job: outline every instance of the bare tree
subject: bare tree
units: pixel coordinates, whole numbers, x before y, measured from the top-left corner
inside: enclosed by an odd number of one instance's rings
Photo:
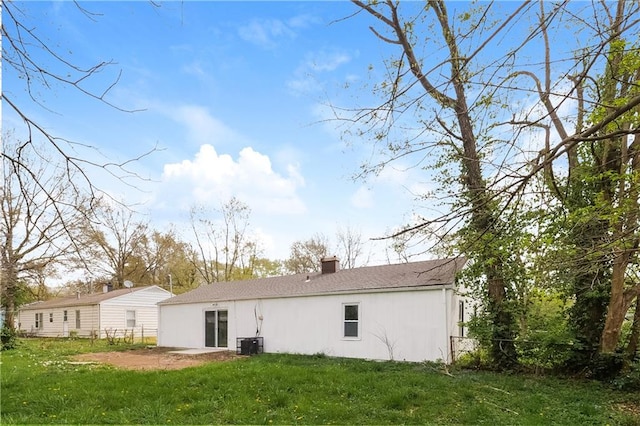
[[[339,227],[336,233],[338,257],[341,263],[341,268],[350,269],[364,265],[359,260],[363,253],[363,246],[364,246],[361,232],[356,230],[350,226],[344,227],[346,228]]]
[[[137,246],[136,254],[145,268],[143,275],[140,280],[145,283],[159,285],[166,288],[170,287],[177,293],[199,286],[198,273],[191,260],[196,256],[191,246],[185,242],[180,240],[174,230],[170,230],[164,233],[154,230],[143,236]]]
[[[91,64],[75,63],[69,49],[58,41],[48,40],[41,31],[47,22],[29,14],[29,3],[10,1],[0,2],[3,70],[2,74],[4,87],[10,82],[16,89],[12,91],[3,90],[0,96],[4,107],[3,113],[13,115],[24,125],[18,129],[22,140],[20,147],[13,151],[2,149],[0,154],[4,165],[23,178],[18,181],[18,185],[32,185],[36,188],[48,210],[47,214],[57,215],[65,233],[74,227],[70,224],[66,227],[65,222],[71,217],[68,213],[70,207],[75,207],[66,197],[60,197],[58,187],[63,184],[68,192],[74,194],[86,193],[89,204],[96,203],[102,196],[110,197],[96,185],[92,176],[94,172],[105,173],[120,183],[135,189],[135,181],[143,178],[136,173],[132,166],[137,161],[154,152],[154,148],[136,157],[117,162],[105,157],[97,147],[83,142],[70,140],[38,120],[36,110],[55,115],[56,105],[46,103],[44,94],[52,92],[57,88],[70,89],[97,102],[126,113],[135,112],[114,104],[110,99],[111,90],[118,84],[122,72],[115,67],[115,62],[110,60]],[[31,166],[29,155],[41,152],[48,152],[52,162],[61,165],[55,182],[40,175],[38,169]],[[91,20],[99,19],[99,15],[74,2],[76,12]],[[66,235],[73,245],[75,241],[72,235]],[[24,99],[19,97],[17,93],[27,93]],[[75,247],[75,251],[81,256],[82,251]],[[25,187],[24,192],[31,191],[30,187]],[[17,90],[22,85],[22,90]]]
[[[289,257],[285,262],[285,269],[290,273],[296,274],[301,273],[316,272],[320,271],[321,265],[321,260],[329,255],[329,244],[328,239],[324,234],[317,233],[308,240],[300,241],[296,241],[292,244]]]
[[[16,293],[20,282],[30,284],[35,288],[42,285],[42,277],[67,261],[76,250],[69,237],[76,234],[83,218],[75,207],[85,204],[85,200],[80,195],[69,189],[60,175],[67,173],[48,161],[43,152],[36,153],[12,138],[12,134],[6,132],[3,136],[3,151],[10,155],[21,149],[21,165],[17,166],[6,157],[2,157],[2,184],[0,188],[1,225],[0,230],[2,302],[7,314],[6,321],[7,327],[13,327],[13,321],[16,304]],[[47,185],[49,193],[45,195],[41,190],[42,185]],[[35,181],[34,174],[39,178]]]
[[[120,205],[109,205],[106,201],[95,205],[89,217],[85,220],[81,238],[82,255],[78,257],[78,262],[85,267],[88,275],[92,277],[109,277],[115,288],[122,288],[125,280],[139,281],[145,274],[147,268],[140,256],[140,246],[148,231],[148,225],[144,222],[136,220],[136,213]]]
[[[118,106],[109,100],[110,91],[118,84],[123,72],[114,68],[115,62],[111,60],[94,64],[82,65],[71,62],[68,57],[69,53],[60,43],[48,40],[39,34],[38,29],[42,27],[44,21],[38,21],[38,26],[30,22],[38,18],[23,11],[21,2],[5,1],[0,4],[3,20],[1,29],[3,62],[6,66],[3,71],[3,80],[23,81],[31,103],[53,113],[54,107],[45,105],[40,97],[40,92],[48,92],[59,86],[72,88],[91,99],[126,113],[131,113],[136,111]],[[96,147],[90,146],[81,142],[75,142],[56,135],[39,123],[27,113],[27,104],[22,104],[15,100],[10,93],[3,91],[1,97],[4,104],[23,121],[26,129],[27,139],[23,142],[23,146],[43,146],[55,156],[52,160],[63,164],[68,173],[64,177],[68,187],[78,192],[87,191],[93,195],[103,192],[93,184],[90,174],[90,169],[101,169],[124,183],[124,179],[141,178],[130,166],[138,160],[154,151],[154,149],[142,154],[138,157],[117,163],[109,160],[102,162],[76,156],[78,151],[98,151]],[[5,160],[13,164],[16,169],[26,167],[22,161],[23,150],[19,150],[12,154],[3,151],[2,155]],[[100,14],[91,12],[76,3],[78,13],[92,20],[98,19]],[[56,198],[48,190],[47,185],[41,185],[41,189],[55,204]],[[26,168],[26,172],[31,174],[37,182],[37,174]],[[103,80],[105,75],[110,76]]]
[[[195,240],[197,256],[192,262],[206,283],[244,279],[253,277],[254,262],[259,256],[258,241],[250,234],[249,224],[250,208],[234,197],[221,206],[218,219],[211,217],[209,212],[203,208],[191,210],[191,225]]]

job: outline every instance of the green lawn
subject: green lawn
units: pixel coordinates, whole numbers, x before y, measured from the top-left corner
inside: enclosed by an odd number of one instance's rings
[[[485,372],[453,371],[450,377],[433,365],[334,359],[322,357],[268,354],[174,371],[127,371],[99,365],[74,365],[64,362],[72,355],[80,352],[128,349],[123,345],[108,347],[105,342],[90,343],[86,340],[22,339],[17,350],[2,352],[0,424],[68,423],[83,424],[397,424],[569,424],[573,425],[640,424],[640,416],[631,414],[640,406],[640,395],[615,391],[595,382],[566,380],[555,378],[497,374]]]

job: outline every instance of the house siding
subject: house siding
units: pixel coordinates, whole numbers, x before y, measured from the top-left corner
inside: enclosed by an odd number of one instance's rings
[[[456,298],[452,289],[441,286],[411,291],[373,292],[285,298],[173,305],[160,305],[158,346],[201,348],[205,346],[204,311],[228,309],[229,315],[228,332],[230,349],[235,348],[236,338],[256,336],[257,330],[264,339],[264,351],[309,354],[321,353],[331,356],[387,360],[392,358],[396,360],[419,361],[443,359],[449,361],[449,331],[455,330],[451,324],[457,324],[455,313]],[[343,337],[343,306],[345,304],[358,303],[359,309],[360,333],[357,339]]]
[[[81,337],[90,337],[92,332],[98,330],[100,319],[99,309],[97,305],[84,305],[61,308],[38,308],[36,303],[33,308],[23,309],[19,310],[17,320],[19,329],[30,334],[45,337],[64,337],[63,315],[65,310],[67,311],[67,319],[68,331],[76,333]],[[35,313],[43,313],[43,323],[41,328],[35,329]],[[76,329],[76,311],[80,311],[80,328]],[[53,314],[53,322],[49,321],[49,314]]]
[[[106,337],[106,331],[115,332],[119,335],[125,331],[129,332],[133,331],[135,336],[156,336],[158,327],[158,312],[157,303],[168,298],[168,293],[158,288],[151,288],[141,291],[135,292],[102,302],[100,306],[100,310],[102,322],[102,327],[100,331],[102,338]],[[136,326],[133,328],[127,326],[126,311],[135,311]]]
[[[125,329],[132,331],[126,327],[126,310],[132,310],[136,311],[136,326],[133,331],[136,337],[141,336],[144,329],[144,337],[152,337],[157,335],[158,321],[157,303],[171,297],[170,293],[158,287],[154,286],[147,288],[142,288],[136,291],[88,305],[82,305],[62,306],[50,308],[44,307],[37,303],[22,307],[17,314],[16,324],[21,331],[37,336],[48,337],[66,337],[63,322],[63,312],[67,310],[67,318],[68,332],[83,337],[90,337],[94,333],[102,338],[106,337],[105,329],[118,330],[120,336]],[[35,313],[43,313],[43,323],[41,328],[35,329]],[[80,311],[80,328],[76,330],[76,311]],[[53,322],[49,322],[49,314],[53,314]]]

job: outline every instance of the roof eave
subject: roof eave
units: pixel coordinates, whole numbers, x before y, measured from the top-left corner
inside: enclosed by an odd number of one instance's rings
[[[197,302],[191,301],[177,302],[173,302],[169,299],[158,303],[159,306],[183,305],[205,303],[214,303],[240,301],[253,300],[284,299],[308,297],[328,296],[333,295],[363,294],[407,292],[433,290],[438,290],[455,287],[455,283],[439,283],[437,284],[432,284],[416,286],[396,287],[383,287],[364,289],[350,289],[337,291],[317,292],[303,294],[285,295],[261,296],[230,298],[226,298],[202,300]]]

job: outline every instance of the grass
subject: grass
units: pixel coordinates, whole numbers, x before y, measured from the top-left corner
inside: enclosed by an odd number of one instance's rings
[[[640,424],[640,417],[633,409],[640,406],[640,395],[615,391],[596,382],[567,380],[558,378],[498,374],[486,372],[454,371],[453,377],[443,374],[435,365],[367,361],[308,356],[263,354],[255,357],[171,371],[131,371],[96,365],[75,365],[65,362],[71,355],[82,352],[129,349],[126,345],[109,346],[101,340],[91,345],[87,340],[22,339],[17,350],[2,352],[0,424],[64,423],[87,424],[427,424],[616,424],[627,425]]]

